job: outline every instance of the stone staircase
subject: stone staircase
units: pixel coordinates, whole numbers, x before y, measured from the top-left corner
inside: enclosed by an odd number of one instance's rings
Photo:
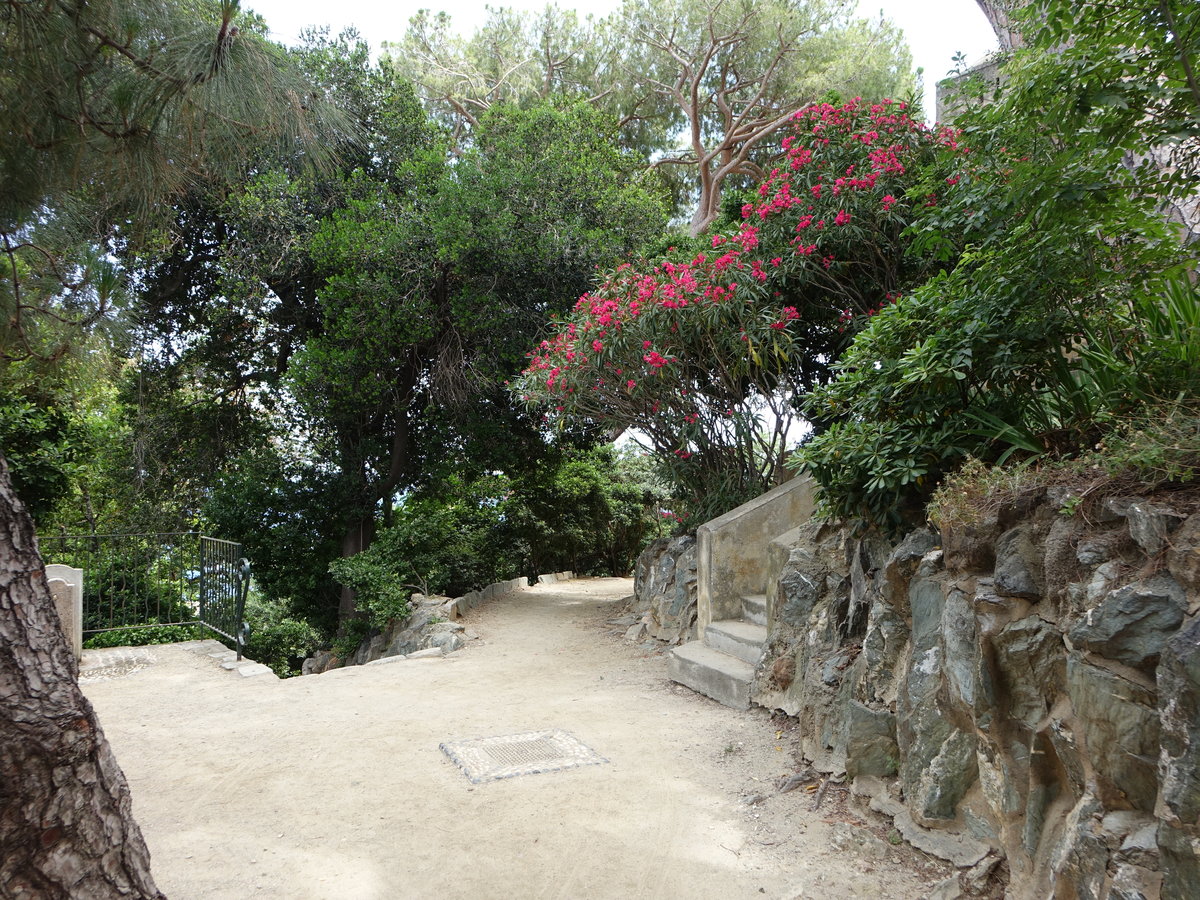
[[[673,680],[730,707],[741,709],[749,709],[751,684],[767,638],[767,614],[766,595],[741,596],[741,618],[713,621],[705,627],[702,637],[675,649],[668,658],[668,675]]]
[[[732,708],[749,709],[754,671],[763,654],[774,611],[767,598],[776,596],[778,571],[787,557],[774,558],[773,541],[811,518],[815,508],[815,486],[810,477],[799,476],[698,527],[696,538],[696,623],[700,638],[674,650],[667,661],[669,678]]]

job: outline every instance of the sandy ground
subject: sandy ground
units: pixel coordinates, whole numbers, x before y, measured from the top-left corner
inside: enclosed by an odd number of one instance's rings
[[[605,622],[618,614],[632,584],[626,579],[593,579],[524,590],[474,610],[467,622],[481,637],[453,656],[347,669],[283,681],[241,677],[180,646],[149,647],[154,663],[131,673],[84,685],[132,787],[135,813],[150,846],[157,883],[173,900],[224,898],[660,898],[919,898],[947,872],[910,850],[878,839],[887,827],[848,803],[844,790],[832,788],[814,813],[812,792],[775,793],[775,779],[796,769],[784,723],[758,712],[732,711],[667,681],[663,656],[623,642]],[[566,729],[610,762],[475,785],[438,749],[440,742],[553,729]]]

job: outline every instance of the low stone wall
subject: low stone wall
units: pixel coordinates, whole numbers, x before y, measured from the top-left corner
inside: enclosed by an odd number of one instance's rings
[[[349,658],[340,661],[331,651],[321,651],[303,662],[302,674],[317,674],[334,668],[371,663],[377,660],[435,650],[444,655],[458,650],[478,635],[457,621],[463,614],[489,600],[506,595],[529,586],[528,578],[523,577],[496,583],[456,598],[416,595],[412,597],[413,611],[403,620],[390,620],[383,631],[364,640]],[[551,584],[574,579],[574,572],[564,571],[536,576],[539,584]]]
[[[697,547],[695,537],[685,536],[673,538],[660,538],[654,541],[639,555],[634,574],[635,583],[631,611],[635,618],[626,636],[631,640],[640,640],[647,636],[672,644],[686,643],[696,637],[697,603]]]
[[[821,770],[845,774],[919,846],[924,839],[963,867],[1006,859],[1010,897],[1181,898],[1196,895],[1200,869],[1200,513],[1173,506],[1171,497],[1107,500],[1091,522],[1059,513],[1067,497],[1046,498],[992,515],[978,525],[946,532],[914,531],[894,546],[877,535],[854,536],[846,529],[811,522],[774,542],[769,650],[756,676],[754,700],[798,717],[803,751]],[[961,896],[953,883],[939,896]]]
[[[493,583],[478,591],[473,591],[445,603],[445,612],[448,618],[455,620],[468,611],[491,599],[531,586],[531,582],[525,576],[503,582]],[[552,584],[573,580],[576,576],[572,570],[539,574],[533,584]]]

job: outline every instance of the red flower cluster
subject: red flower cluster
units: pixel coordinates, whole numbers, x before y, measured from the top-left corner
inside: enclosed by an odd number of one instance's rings
[[[712,252],[665,260],[652,267],[622,264],[591,292],[578,299],[570,320],[532,353],[522,386],[535,395],[548,392],[569,405],[594,392],[595,401],[638,403],[657,413],[653,384],[665,385],[691,362],[689,347],[704,347],[710,352],[721,328],[738,344],[740,358],[755,357],[757,346],[775,342],[800,315],[796,306],[782,306],[799,285],[814,284],[819,291],[833,290],[837,308],[848,306],[834,326],[847,327],[857,315],[868,313],[866,293],[837,295],[839,279],[859,277],[868,283],[872,275],[855,276],[855,247],[881,233],[896,234],[895,217],[911,215],[914,204],[905,201],[913,180],[904,176],[933,151],[967,152],[949,128],[934,132],[908,114],[904,103],[887,100],[872,106],[856,100],[842,105],[814,104],[795,113],[781,144],[785,158],[758,187],[758,200],[744,205],[740,226],[731,234],[713,235]],[[675,400],[684,397],[681,383],[675,387]]]
[[[797,310],[794,306],[787,306],[782,311],[782,318],[771,324],[771,329],[780,330],[784,329],[789,322],[799,318],[799,314]]]
[[[926,135],[928,127],[908,116],[905,103],[888,100],[867,107],[857,99],[841,106],[825,103],[813,105],[797,112],[793,118],[793,132],[781,142],[787,158],[786,166],[774,169],[759,188],[759,195],[765,199],[761,205],[747,204],[743,209],[743,218],[757,217],[763,221],[779,212],[821,200],[828,193],[838,197],[853,191],[875,191],[883,178],[905,174],[906,168],[902,160],[911,143],[911,135]],[[841,175],[821,170],[826,164],[823,151],[835,136],[848,144],[861,144],[868,149],[865,161],[847,166]],[[848,224],[851,214],[842,209],[834,220],[835,226]],[[814,216],[802,216],[797,228],[809,227]],[[806,254],[801,243],[797,241],[797,253]]]

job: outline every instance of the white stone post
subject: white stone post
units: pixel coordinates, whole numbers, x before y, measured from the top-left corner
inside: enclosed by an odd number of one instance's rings
[[[83,585],[83,570],[60,564],[51,564],[46,566],[46,574],[50,590],[65,634],[77,661],[81,658],[82,651]]]

